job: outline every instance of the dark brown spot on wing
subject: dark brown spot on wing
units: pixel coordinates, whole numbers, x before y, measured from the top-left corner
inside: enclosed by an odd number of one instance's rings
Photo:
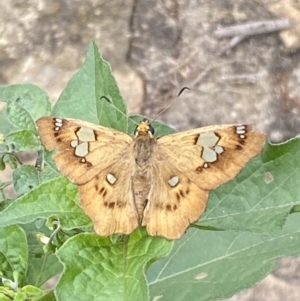
[[[108,206],[110,209],[114,209],[115,206],[115,202],[110,202]]]
[[[184,193],[181,189],[179,192],[181,197],[184,197]]]
[[[198,135],[196,135],[194,141],[195,146],[196,145],[200,136],[200,134]]]
[[[244,148],[240,145],[236,145],[235,149],[238,150],[242,150]]]
[[[172,206],[171,204],[167,204],[166,206],[166,210],[169,211],[174,211],[178,209],[176,208],[178,208],[176,204],[175,204]]]
[[[78,137],[77,132],[80,131],[81,127],[77,127],[74,131],[75,131],[77,137]]]
[[[90,168],[91,167],[94,165],[90,164],[92,163],[87,161],[86,164],[86,166]]]
[[[106,191],[105,187],[103,187],[99,190],[99,194],[103,195],[101,196],[104,197],[107,195],[107,189]]]
[[[197,172],[202,172],[203,168],[202,166],[198,166],[196,169]]]
[[[56,142],[60,143],[62,141],[61,138],[57,138],[56,141]]]
[[[177,201],[180,201],[181,197],[179,193],[177,191],[176,194]]]
[[[54,132],[54,137],[56,137],[60,134],[58,132]]]

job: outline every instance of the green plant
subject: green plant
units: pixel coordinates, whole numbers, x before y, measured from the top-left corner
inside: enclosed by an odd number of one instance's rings
[[[117,235],[110,237],[101,237],[92,233],[92,224],[79,205],[77,187],[57,172],[50,153],[45,152],[44,157],[47,165],[41,169],[42,149],[35,124],[36,119],[46,115],[77,118],[111,127],[132,134],[136,123],[142,116],[126,116],[126,108],[107,63],[99,55],[96,45],[92,42],[85,62],[82,68],[69,82],[55,106],[51,108],[47,93],[33,85],[16,85],[0,87],[0,99],[6,102],[7,106],[0,114],[0,132],[4,139],[0,147],[0,167],[2,171],[9,164],[13,170],[11,181],[0,183],[0,300],[131,300],[195,300],[202,301],[228,297],[241,289],[252,286],[262,279],[276,267],[277,258],[281,256],[295,256],[300,254],[300,159],[300,143],[298,137],[280,145],[267,144],[261,155],[251,160],[236,178],[210,193],[207,209],[199,221],[191,227],[183,237],[176,241],[168,241],[159,237],[150,237],[142,227],[129,236]],[[17,155],[21,151],[33,151],[38,154],[35,166],[22,163]],[[61,273],[61,277],[54,291],[41,288],[50,277]],[[174,131],[168,126],[155,122],[153,126],[159,136]],[[16,200],[7,199],[4,190],[11,183],[17,194]],[[99,99],[103,96],[112,99],[112,103]]]

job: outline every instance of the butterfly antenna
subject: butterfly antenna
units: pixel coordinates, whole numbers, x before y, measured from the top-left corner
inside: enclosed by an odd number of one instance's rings
[[[105,96],[101,96],[100,99],[101,101],[101,99],[105,99],[110,105],[114,107],[115,110],[116,108],[116,110],[127,118],[128,118],[134,123],[137,125],[139,124],[137,123],[132,119],[130,119],[130,117],[123,112],[114,105],[110,100],[110,99]]]
[[[183,87],[179,92],[178,94],[166,107],[160,112],[158,114],[150,123],[155,122],[153,121],[157,120],[158,117],[162,115],[165,111],[169,109],[171,106],[183,92],[185,90],[189,90],[191,89],[187,87]]]

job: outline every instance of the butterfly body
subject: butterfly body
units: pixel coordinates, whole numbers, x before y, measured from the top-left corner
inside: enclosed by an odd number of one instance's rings
[[[264,145],[265,135],[251,130],[251,125],[230,125],[210,126],[164,136],[158,139],[154,137],[154,130],[148,120],[144,120],[137,126],[134,138],[115,130],[83,121],[72,119],[64,119],[53,117],[43,117],[37,121],[41,141],[48,150],[57,149],[54,159],[60,172],[68,177],[78,185],[82,207],[92,220],[96,233],[103,236],[118,233],[129,234],[141,224],[146,227],[149,234],[163,236],[169,239],[179,238],[186,230],[190,223],[195,222],[205,209],[209,191],[234,177],[251,158],[258,154]]]

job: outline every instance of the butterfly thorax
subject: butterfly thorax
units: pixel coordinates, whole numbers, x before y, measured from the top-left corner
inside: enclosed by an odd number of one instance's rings
[[[134,149],[134,155],[136,166],[136,171],[139,175],[144,176],[146,171],[149,164],[149,161],[151,157],[153,152],[153,148],[155,147],[157,143],[155,138],[153,136],[154,130],[147,119],[142,120],[135,130],[135,136],[136,136],[135,140]]]

